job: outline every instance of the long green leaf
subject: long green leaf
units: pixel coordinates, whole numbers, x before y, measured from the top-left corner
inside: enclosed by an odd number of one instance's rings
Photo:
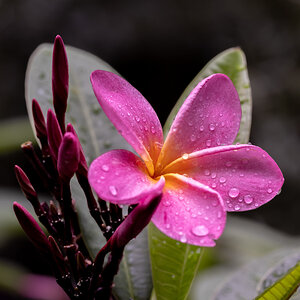
[[[198,269],[202,253],[202,249],[196,246],[184,244],[170,238],[165,235],[154,226],[151,222],[148,227],[150,249],[152,268],[153,286],[154,284],[155,295],[157,300],[163,299],[170,300],[168,299],[177,300],[186,299],[192,283]]]
[[[92,71],[99,69],[106,70],[116,73],[116,71],[106,63],[97,57],[87,52],[71,47],[66,47],[69,64],[69,75],[70,77],[68,106],[66,116],[67,121],[73,124],[77,132],[85,153],[88,163],[101,154],[112,149],[130,149],[128,145],[123,138],[118,133],[101,109],[95,96],[92,89],[89,78]],[[152,285],[151,280],[149,280],[149,255],[147,243],[141,243],[139,239],[135,239],[130,246],[125,249],[125,254],[121,264],[121,270],[126,270],[126,272],[120,272],[114,292],[116,297],[119,299],[129,300],[128,295],[124,288],[120,286],[121,283],[126,286],[132,286],[130,297],[133,299],[146,299],[150,297]],[[51,77],[52,45],[48,44],[43,44],[37,48],[30,58],[26,74],[26,101],[31,122],[33,126],[31,107],[32,98],[36,98],[41,106],[44,113],[52,106]],[[77,205],[78,212],[84,238],[93,257],[95,256],[105,241],[98,227],[88,212],[87,205],[83,194],[75,179],[72,183],[72,193]],[[139,273],[139,280],[135,279]],[[134,285],[131,283],[135,281]]]
[[[300,253],[297,253],[294,255],[286,257],[279,263],[273,268],[267,272],[266,276],[262,279],[260,284],[258,285],[259,295],[256,299],[259,300],[268,300],[272,299],[277,300],[284,300],[289,299],[293,295],[300,284]]]
[[[247,143],[249,139],[251,123],[252,103],[251,91],[247,68],[246,58],[243,52],[240,48],[231,48],[222,52],[211,60],[207,64],[196,76],[184,91],[171,112],[165,124],[164,129],[165,136],[166,136],[176,115],[186,98],[198,83],[205,78],[215,73],[222,73],[227,75],[231,79],[237,90],[239,95],[242,109],[242,117],[239,132],[234,143]]]

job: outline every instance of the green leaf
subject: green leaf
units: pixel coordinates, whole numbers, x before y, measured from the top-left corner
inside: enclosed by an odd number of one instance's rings
[[[243,51],[239,48],[231,48],[222,52],[211,60],[196,76],[184,91],[171,112],[164,126],[164,134],[166,136],[176,115],[184,101],[196,85],[205,78],[215,73],[222,73],[227,75],[231,79],[237,90],[240,98],[242,110],[242,117],[239,132],[235,141],[235,143],[248,143],[249,139],[251,123],[252,104],[251,91],[247,68],[246,59]]]
[[[170,300],[168,299],[177,300],[186,299],[190,289],[192,281],[195,276],[198,269],[202,253],[202,248],[195,246],[181,243],[168,237],[156,228],[152,222],[148,225],[150,253],[151,257],[153,282],[155,293],[151,298],[159,300],[162,299]]]
[[[261,279],[268,270],[278,263],[278,261],[289,255],[294,255],[297,250],[295,249],[280,249],[252,262],[249,264],[241,268],[231,276],[227,277],[226,281],[218,290],[211,299],[218,300],[231,300],[235,299],[244,300],[254,299],[257,295],[257,288],[259,284]]]
[[[131,149],[125,140],[118,133],[112,124],[101,109],[94,94],[89,80],[91,72],[98,69],[106,70],[117,73],[113,68],[97,57],[87,52],[71,47],[66,47],[69,65],[69,77],[70,75],[68,106],[66,116],[66,120],[72,123],[76,130],[83,147],[88,163],[103,153],[113,149]],[[129,300],[128,296],[127,287],[131,287],[130,296],[133,299],[149,299],[152,286],[151,280],[149,280],[149,253],[146,241],[141,237],[132,242],[126,249],[124,257],[121,264],[121,269],[120,273],[116,279],[117,283],[114,291],[116,298]],[[36,98],[45,114],[50,107],[52,108],[51,76],[52,48],[52,44],[43,44],[37,48],[31,57],[27,68],[25,85],[26,89],[26,100],[29,116],[33,127],[33,120],[31,110],[31,104],[32,98]],[[89,213],[84,196],[75,179],[72,182],[72,194],[75,199],[83,235],[92,256],[95,257],[100,248],[105,242],[101,232]]]
[[[291,256],[286,257],[279,263],[275,267],[268,271],[266,275],[262,279],[260,283],[257,288],[260,295],[255,299],[260,300],[268,300],[272,299],[276,300],[278,299],[282,300],[289,299],[293,295],[300,284],[300,254],[299,252]]]

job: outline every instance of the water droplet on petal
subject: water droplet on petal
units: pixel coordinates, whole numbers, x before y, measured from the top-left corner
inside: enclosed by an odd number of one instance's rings
[[[228,195],[230,196],[228,197],[234,198],[238,197],[239,193],[239,190],[236,188],[231,188],[229,191]]]
[[[235,212],[236,211],[240,210],[240,206],[239,205],[235,205],[234,210],[235,208]]]
[[[212,206],[216,207],[216,205],[217,207],[219,202],[217,200],[213,200],[212,202]]]
[[[204,130],[204,126],[202,124],[199,128],[202,133]]]
[[[214,171],[211,175],[211,179],[212,177],[213,179],[216,178],[217,175]]]
[[[108,172],[109,170],[109,166],[107,165],[102,165],[102,167],[101,167],[103,171]]]
[[[271,194],[273,191],[270,187],[267,191],[268,194]]]
[[[232,166],[232,162],[229,161],[224,164],[228,167]]]
[[[109,190],[112,195],[115,196],[117,195],[117,190],[115,186],[111,185],[110,187],[109,185]]]
[[[189,154],[186,153],[182,155],[182,159],[186,160],[187,159],[189,158]]]
[[[166,224],[165,227],[166,225],[166,229],[170,229],[170,224]]]
[[[209,147],[211,146],[211,140],[207,140],[206,142],[206,146]]]
[[[221,218],[222,216],[222,211],[218,211],[217,216],[217,218]]]
[[[210,172],[207,168],[205,171],[204,169],[204,174],[207,176],[211,175],[210,174]]]
[[[193,122],[191,121],[189,121],[188,124],[189,126],[193,126]]]
[[[192,229],[192,233],[197,236],[203,236],[207,235],[209,231],[206,226],[202,225],[198,225],[200,226],[197,226]]]
[[[219,183],[223,183],[226,182],[226,178],[224,177],[220,177],[219,181],[221,182]]]
[[[151,132],[154,134],[156,131],[154,126],[151,126]]]
[[[187,239],[184,234],[180,239],[180,240],[182,243],[186,243],[187,241]]]
[[[195,135],[191,135],[190,139],[193,143],[196,139],[196,136]]]
[[[171,202],[167,201],[165,201],[164,200],[163,205],[167,207],[171,206]]]
[[[212,185],[212,188],[216,188],[217,184],[216,183],[212,183],[211,187]]]
[[[253,201],[253,197],[250,195],[245,195],[244,198],[244,202],[247,204],[251,204]]]
[[[209,127],[210,131],[214,131],[215,129],[215,125],[214,124],[210,124]]]

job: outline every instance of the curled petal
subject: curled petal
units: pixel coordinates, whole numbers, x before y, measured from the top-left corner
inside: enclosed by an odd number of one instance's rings
[[[159,159],[162,167],[186,153],[191,153],[195,151],[216,146],[232,144],[238,132],[241,118],[241,108],[238,94],[232,82],[226,75],[220,74],[214,74],[199,83],[187,98],[178,113],[171,127]]]
[[[254,209],[268,202],[278,194],[282,186],[284,179],[282,174],[279,168],[275,162],[265,151],[258,147],[250,145],[231,145],[227,146],[217,147],[196,152],[189,155],[185,158],[178,159],[167,167],[163,172],[177,172],[188,176],[210,187],[219,193],[224,201],[225,206],[227,211],[244,211]]]
[[[152,176],[154,170],[154,166],[162,146],[163,142],[163,137],[161,125],[155,112],[151,106],[143,96],[132,86],[125,80],[116,74],[100,70],[92,73],[91,78],[91,82],[96,96],[103,110],[119,132],[142,158],[145,162]]]
[[[100,198],[107,201],[117,204],[135,204],[149,195],[153,194],[157,195],[157,191],[161,192],[163,188],[164,184],[163,178],[158,181],[151,178],[148,174],[147,168],[145,164],[141,159],[131,152],[126,150],[113,150],[102,155],[92,162],[88,174],[89,182]]]
[[[194,180],[178,174],[168,174],[164,176],[166,181],[161,202],[152,218],[153,223],[164,233],[170,237],[185,243],[208,247],[216,245],[214,240],[219,238],[223,231],[226,220],[226,214],[221,197],[218,193]]]

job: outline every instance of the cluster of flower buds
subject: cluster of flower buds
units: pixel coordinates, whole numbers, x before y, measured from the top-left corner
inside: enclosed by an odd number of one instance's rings
[[[129,207],[127,216],[123,216],[122,208],[114,204],[107,205],[105,201],[95,198],[87,178],[88,169],[84,154],[75,130],[71,124],[65,125],[65,115],[67,106],[69,77],[67,56],[61,36],[57,36],[54,43],[52,73],[52,85],[54,112],[49,108],[46,122],[38,102],[33,98],[32,105],[32,110],[37,137],[40,143],[41,149],[35,149],[30,141],[21,145],[22,149],[34,168],[44,187],[51,197],[50,202],[40,202],[37,194],[26,174],[19,166],[15,166],[16,177],[22,190],[32,206],[40,222],[49,233],[48,237],[41,228],[39,224],[27,210],[18,203],[13,205],[16,216],[25,233],[50,263],[58,283],[71,299],[111,299],[113,279],[118,270],[125,246],[132,239],[148,224],[160,201],[162,195],[155,195],[151,198],[145,199],[136,207]],[[76,200],[72,198],[70,180],[75,175],[85,195],[90,213],[102,231],[107,241],[106,245],[100,250],[94,261],[90,255],[82,237],[75,206]],[[110,253],[106,264],[104,257]],[[75,199],[80,202],[84,199]]]

